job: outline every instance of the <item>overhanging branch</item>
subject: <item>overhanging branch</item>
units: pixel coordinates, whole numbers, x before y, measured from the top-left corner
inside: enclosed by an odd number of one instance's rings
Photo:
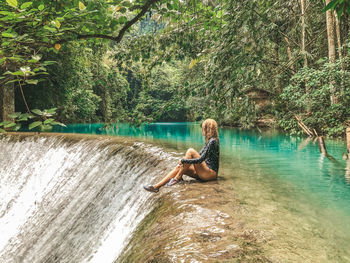
[[[119,32],[119,34],[115,37],[107,35],[101,34],[77,35],[77,38],[80,39],[96,38],[100,38],[112,40],[117,42],[118,43],[121,41],[126,31],[134,24],[144,15],[145,15],[152,5],[159,1],[160,0],[148,0],[145,4],[141,9],[140,13],[139,13],[132,19],[127,22],[122,28]],[[69,41],[68,40],[64,41],[59,42],[61,43]]]

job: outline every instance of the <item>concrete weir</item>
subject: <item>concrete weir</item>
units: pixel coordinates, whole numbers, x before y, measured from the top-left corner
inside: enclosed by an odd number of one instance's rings
[[[201,183],[186,178],[185,182],[174,187],[162,188],[159,194],[151,194],[142,189],[143,184],[157,181],[177,162],[179,155],[173,152],[171,154],[159,147],[137,140],[104,136],[64,134],[17,133],[0,136],[1,149],[0,154],[1,196],[2,204],[0,208],[0,256],[4,262],[205,262],[247,258],[244,251],[250,250],[249,257],[264,262],[257,236],[264,234],[246,230],[243,223],[232,217],[232,206],[240,206],[230,190],[222,184],[222,178],[215,182]]]
[[[153,208],[158,197],[150,195],[143,190],[141,186],[147,174],[147,179],[151,180],[159,176],[159,172],[172,160],[172,156],[155,146],[122,138],[95,136],[44,134],[38,135],[23,133],[0,135],[0,179],[0,254],[1,262],[112,262],[118,257],[132,235],[133,231],[141,221]]]

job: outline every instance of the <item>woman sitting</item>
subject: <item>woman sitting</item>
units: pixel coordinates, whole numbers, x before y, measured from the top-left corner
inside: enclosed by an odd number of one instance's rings
[[[219,145],[218,126],[215,120],[211,119],[206,119],[202,124],[202,134],[205,138],[206,144],[199,153],[195,150],[191,148],[187,150],[185,157],[179,161],[179,164],[159,182],[157,184],[148,186],[144,186],[144,189],[151,192],[158,192],[160,187],[166,184],[169,186],[171,186],[179,182],[182,178],[183,174],[187,175],[201,181],[208,181],[217,179],[217,177],[219,166]]]

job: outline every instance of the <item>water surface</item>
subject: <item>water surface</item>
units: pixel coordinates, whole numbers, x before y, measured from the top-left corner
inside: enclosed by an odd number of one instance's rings
[[[266,235],[270,237],[264,246],[264,252],[271,260],[276,261],[306,260],[312,262],[350,262],[348,247],[350,240],[350,184],[349,163],[342,159],[342,154],[346,148],[344,141],[326,140],[327,149],[332,158],[326,157],[320,154],[317,143],[308,139],[290,136],[271,131],[261,133],[228,128],[220,128],[221,162],[219,175],[224,179],[223,184],[232,185],[232,191],[242,203],[243,211],[236,211],[236,216],[240,216],[249,227],[265,231]],[[168,148],[183,152],[189,147],[200,150],[204,142],[202,137],[199,123],[156,123],[134,128],[124,124],[120,124],[104,127],[100,124],[78,125],[69,125],[67,129],[60,128],[55,131],[129,136],[151,140]]]

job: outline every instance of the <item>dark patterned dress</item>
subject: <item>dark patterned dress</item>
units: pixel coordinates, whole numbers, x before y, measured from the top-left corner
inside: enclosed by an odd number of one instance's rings
[[[219,165],[219,153],[220,155],[219,145],[218,141],[214,138],[210,138],[203,148],[202,148],[200,152],[199,151],[200,157],[196,159],[181,159],[181,163],[184,164],[198,164],[203,162],[204,161],[210,169],[214,170],[217,174],[218,173]]]

